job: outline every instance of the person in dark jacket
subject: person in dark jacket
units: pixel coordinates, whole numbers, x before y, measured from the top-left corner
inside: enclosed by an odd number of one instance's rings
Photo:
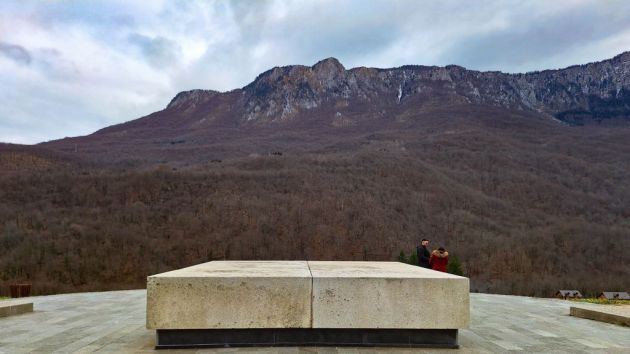
[[[429,240],[425,239],[422,239],[421,244],[421,245],[416,247],[417,253],[418,265],[421,267],[427,268],[431,268],[429,263],[431,252],[428,250]]]
[[[436,271],[447,272],[448,260],[448,252],[442,247],[441,247],[431,253],[430,261],[431,268]]]

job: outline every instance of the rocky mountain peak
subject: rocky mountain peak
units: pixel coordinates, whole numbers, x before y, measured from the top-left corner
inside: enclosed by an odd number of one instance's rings
[[[619,62],[622,63],[630,63],[630,51],[626,51],[618,55],[611,59],[613,61]]]
[[[313,72],[319,76],[330,77],[336,77],[345,74],[346,69],[336,58],[332,57],[321,60],[313,65],[312,68]]]
[[[276,67],[261,74],[250,84],[239,90],[239,101],[229,108],[238,122],[256,121],[260,122],[295,120],[303,113],[324,109],[336,117],[343,117],[345,110],[354,111],[358,108],[367,112],[382,112],[396,110],[420,109],[423,104],[467,104],[498,106],[509,109],[526,110],[542,113],[571,124],[580,124],[618,118],[630,121],[630,52],[625,52],[609,60],[574,66],[558,70],[548,70],[523,74],[508,74],[495,71],[481,72],[454,65],[444,67],[430,66],[405,66],[390,69],[356,68],[348,70],[335,58],[324,59],[311,66],[299,65]],[[209,90],[192,90],[178,94],[167,107],[188,112],[193,111],[220,93]]]
[[[185,110],[190,110],[196,108],[198,105],[221,93],[218,91],[212,90],[196,89],[184,91],[178,93],[170,102],[167,106],[166,109],[175,108]]]

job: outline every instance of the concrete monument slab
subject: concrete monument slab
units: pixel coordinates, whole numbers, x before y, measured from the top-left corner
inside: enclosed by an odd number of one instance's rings
[[[465,278],[394,262],[257,261],[216,261],[148,277],[147,290],[147,328],[158,330],[156,348],[246,346],[318,346],[322,345],[355,346],[456,347],[458,330],[469,326],[469,281]]]
[[[344,262],[308,261],[313,279],[313,328],[385,328],[408,329],[451,329],[468,328],[470,319],[469,292],[469,278],[462,277],[396,262]]]
[[[147,329],[206,329],[281,328],[306,328],[311,326],[311,278],[307,263],[303,261],[215,261],[147,277]]]

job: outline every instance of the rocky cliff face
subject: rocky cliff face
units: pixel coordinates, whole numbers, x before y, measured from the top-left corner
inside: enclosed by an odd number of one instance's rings
[[[185,111],[195,110],[199,105],[207,102],[212,98],[221,93],[213,90],[205,90],[195,89],[197,90],[184,91],[177,94],[171,101],[168,105],[166,109],[177,109]]]
[[[419,108],[426,104],[466,103],[496,106],[511,109],[536,111],[572,124],[619,119],[630,121],[630,51],[608,60],[561,69],[521,74],[509,74],[498,72],[480,72],[453,65],[444,67],[410,66],[388,69],[380,69],[360,67],[346,70],[338,60],[331,58],[320,61],[311,67],[298,65],[274,68],[258,76],[256,80],[242,89],[232,91],[238,99],[230,108],[239,124],[250,122],[279,122],[297,119],[303,113],[324,109],[332,109],[337,116],[343,116],[345,111],[362,107],[376,110],[413,105]],[[190,112],[220,94],[215,91],[194,90],[178,94],[169,105],[168,109],[178,109]]]

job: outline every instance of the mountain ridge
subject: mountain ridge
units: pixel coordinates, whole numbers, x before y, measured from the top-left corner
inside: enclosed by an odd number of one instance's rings
[[[572,126],[630,126],[630,52],[624,52],[608,60],[551,70],[521,74],[469,70],[458,65],[434,66],[407,65],[389,69],[358,67],[347,69],[335,58],[325,58],[311,66],[295,65],[270,68],[244,87],[225,92],[203,89],[183,91],[174,96],[164,109],[137,119],[103,128],[89,135],[52,141],[40,144],[55,150],[88,157],[108,155],[102,160],[113,161],[124,159],[143,160],[149,154],[153,155],[151,161],[171,162],[173,150],[189,149],[190,153],[177,159],[221,158],[286,149],[303,150],[305,146],[301,141],[314,141],[307,150],[317,149],[381,131],[422,130],[456,124],[460,130],[470,129],[470,124],[480,124],[487,127],[505,123],[506,117],[519,117],[517,125],[535,125],[540,129],[550,129],[548,125],[562,123]]]
[[[312,66],[294,65],[275,67],[260,74],[249,84],[241,88],[225,92],[198,90],[180,92],[165,109],[174,108],[173,101],[181,104],[206,102],[217,95],[242,93],[240,119],[246,121],[281,121],[319,107],[328,100],[337,100],[336,105],[350,105],[346,100],[355,99],[362,101],[389,98],[389,103],[399,104],[413,96],[429,96],[433,94],[446,94],[458,97],[469,103],[494,105],[510,109],[531,110],[550,115],[570,124],[584,124],[586,119],[600,122],[615,118],[630,119],[630,52],[624,52],[610,59],[563,68],[512,74],[498,71],[482,71],[470,70],[457,65],[437,66],[405,65],[392,69],[358,67],[347,69],[334,57],[321,60]]]

